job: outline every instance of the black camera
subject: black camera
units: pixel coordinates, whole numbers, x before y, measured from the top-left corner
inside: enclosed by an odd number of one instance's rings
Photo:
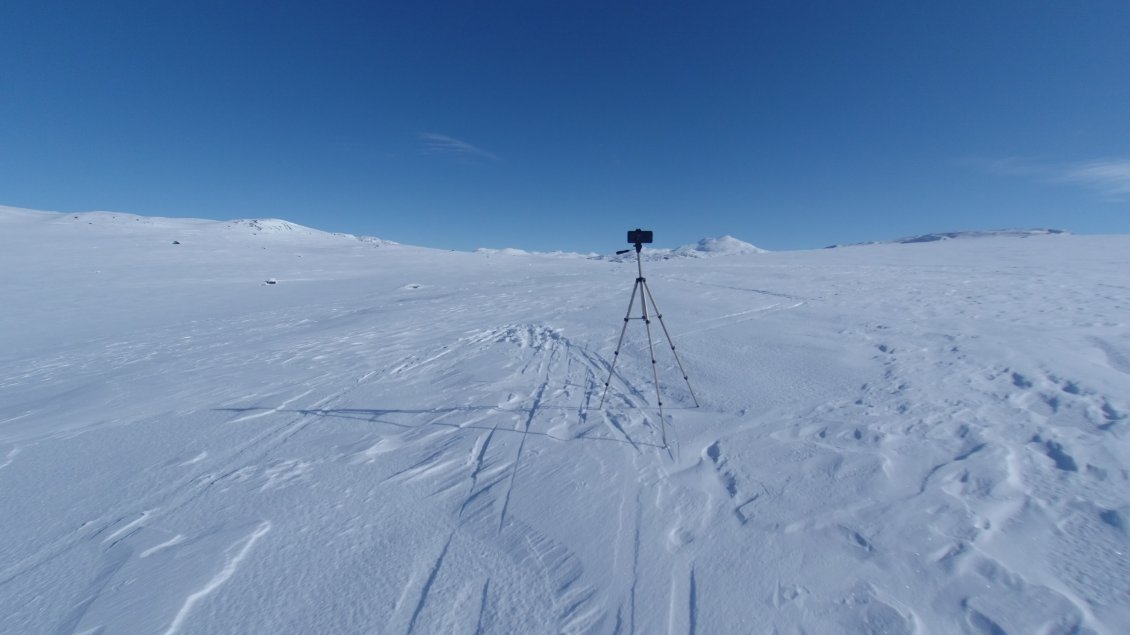
[[[651,243],[653,242],[653,232],[650,230],[644,230],[637,228],[637,229],[627,231],[627,242],[632,244]]]

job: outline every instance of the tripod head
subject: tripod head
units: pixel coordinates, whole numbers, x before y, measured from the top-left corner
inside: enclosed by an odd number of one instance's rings
[[[641,252],[643,243],[653,243],[653,232],[650,230],[643,230],[638,228],[627,232],[627,243],[634,243],[634,248],[637,254]],[[631,250],[621,250],[616,252],[618,256],[629,252]]]

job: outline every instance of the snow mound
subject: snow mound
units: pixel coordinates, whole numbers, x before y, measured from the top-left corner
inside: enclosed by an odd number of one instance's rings
[[[701,257],[735,255],[759,253],[767,253],[767,250],[760,248],[726,234],[725,236],[710,238],[703,238],[693,245],[685,245],[676,249],[673,253],[689,257]]]
[[[240,219],[229,221],[224,224],[227,229],[238,231],[248,231],[254,235],[299,235],[323,237],[329,237],[335,234],[318,230],[280,219]]]
[[[495,248],[477,248],[474,253],[489,255],[523,256],[531,255],[531,252],[525,250],[513,248],[503,248],[499,249]]]
[[[340,234],[338,235],[355,238],[360,242],[377,246],[398,246],[400,243],[371,236],[354,236],[350,234]]]
[[[348,233],[323,231],[280,219],[270,218],[266,219],[240,219],[223,222],[210,221],[222,225],[224,229],[239,235],[246,235],[293,240],[301,242],[313,242],[356,241],[375,246],[395,246],[399,243],[371,236],[358,236]]]
[[[352,234],[339,232],[326,232],[284,220],[272,219],[240,219],[226,222],[225,226],[230,229],[240,230],[245,229],[250,230],[251,235],[305,237],[324,240],[345,240],[356,241],[377,246],[394,246],[400,244],[395,242],[371,236],[357,236]]]

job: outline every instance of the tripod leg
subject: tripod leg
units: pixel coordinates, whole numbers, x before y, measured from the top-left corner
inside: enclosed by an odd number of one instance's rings
[[[605,383],[603,392],[598,409],[601,409],[605,400],[613,373],[623,341],[634,301],[641,284],[640,280],[637,279],[633,289],[621,332],[614,354],[614,359],[610,365],[608,378]],[[643,292],[640,292],[641,302],[643,302]]]
[[[643,284],[647,299],[650,299],[653,308],[660,323],[682,375],[687,384],[689,390],[696,407],[700,406],[690,384],[688,376],[675,350],[675,346],[663,321],[661,313],[645,280]]]
[[[658,379],[656,363],[650,328],[650,320],[648,316],[647,305],[646,299],[642,290],[641,293],[642,317],[645,324],[653,373],[653,378],[657,395],[658,409],[661,427],[661,435],[663,443],[663,447],[667,449],[667,444],[665,428],[665,421],[662,408],[662,399]],[[646,281],[641,277],[638,283],[642,284],[645,291],[647,290]]]

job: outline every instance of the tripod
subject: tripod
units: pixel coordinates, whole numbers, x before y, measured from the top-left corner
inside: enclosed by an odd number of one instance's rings
[[[668,448],[666,436],[662,397],[660,393],[658,375],[654,350],[650,327],[650,320],[648,310],[648,300],[650,300],[655,316],[659,321],[681,373],[686,382],[695,406],[699,406],[688,377],[675,350],[675,348],[646,280],[642,273],[642,263],[641,258],[642,242],[635,242],[634,247],[636,253],[638,276],[635,281],[630,300],[609,373],[598,409],[602,408],[623,342],[629,320],[634,319],[643,319],[646,330],[659,411],[663,447]],[[642,317],[632,318],[631,313],[637,294],[640,298]],[[627,253],[631,250],[616,251],[617,255]],[[645,242],[650,242],[650,231],[648,237]]]

